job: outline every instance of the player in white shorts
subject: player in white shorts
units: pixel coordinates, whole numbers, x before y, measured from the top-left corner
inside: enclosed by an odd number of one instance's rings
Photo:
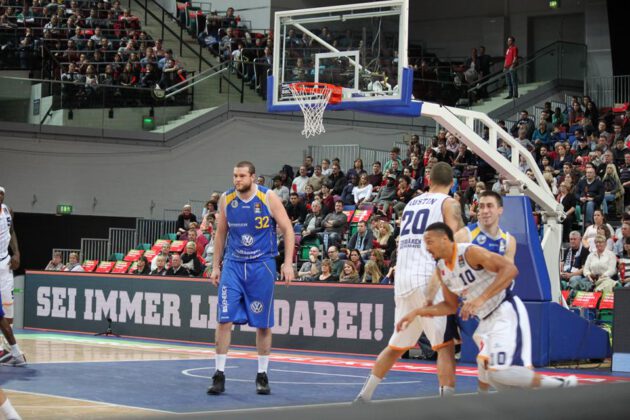
[[[516,239],[510,234],[502,229],[499,225],[500,218],[503,213],[503,198],[497,193],[490,190],[486,190],[479,195],[479,200],[477,216],[478,223],[470,224],[456,232],[454,237],[456,243],[472,243],[493,252],[503,256],[513,263],[514,263],[516,249]],[[477,357],[477,361],[478,365],[487,366],[488,361],[488,357],[486,353],[488,347],[484,345],[484,338],[478,330],[473,336],[478,348],[482,350]],[[478,381],[478,392],[484,393],[489,391],[490,385],[486,382]]]
[[[396,331],[403,331],[420,317],[442,316],[456,313],[459,306],[458,296],[463,304],[459,315],[465,320],[473,316],[479,317],[480,322],[477,331],[484,336],[484,348],[480,351],[488,356],[488,364],[480,366],[478,374],[481,381],[489,383],[498,390],[514,388],[551,388],[573,386],[577,384],[577,377],[558,378],[543,376],[534,372],[531,368],[531,336],[528,317],[525,307],[518,297],[512,294],[509,289],[518,272],[516,266],[507,259],[473,244],[455,244],[453,230],[443,223],[436,223],[427,227],[424,237],[428,252],[437,260],[436,274],[442,283],[444,301],[438,304],[415,309],[399,320],[396,326]]]
[[[407,204],[402,214],[394,284],[396,309],[395,314],[395,321],[410,311],[431,302],[443,299],[441,291],[437,288],[437,293],[427,290],[434,271],[435,262],[424,246],[423,235],[426,226],[436,222],[444,222],[456,230],[463,226],[460,204],[448,195],[453,183],[453,172],[451,166],[442,162],[434,165],[430,173],[430,188],[428,192],[414,198]],[[355,401],[370,401],[374,390],[394,364],[407,350],[415,346],[423,330],[438,354],[437,366],[440,395],[450,395],[454,393],[455,381],[455,370],[454,347],[459,338],[455,318],[446,316],[427,319],[417,319],[404,331],[394,332],[387,347],[380,353],[369,377]]]
[[[20,263],[20,256],[17,239],[14,229],[13,222],[13,213],[11,209],[4,204],[5,192],[4,188],[0,186],[0,292],[2,304],[0,308],[0,329],[11,348],[0,355],[0,364],[11,366],[25,366],[26,362],[24,356],[21,352],[15,339],[11,325],[13,317],[13,289],[14,283],[13,274],[13,270],[18,268]],[[9,253],[9,247],[13,253],[11,257]]]

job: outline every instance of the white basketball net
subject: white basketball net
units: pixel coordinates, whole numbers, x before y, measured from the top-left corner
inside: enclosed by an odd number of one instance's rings
[[[332,93],[332,89],[325,85],[321,85],[315,90],[309,88],[305,88],[299,84],[295,84],[289,86],[293,96],[298,103],[304,115],[304,128],[301,134],[307,138],[325,133],[325,129],[323,125],[323,117],[325,109],[329,102]]]

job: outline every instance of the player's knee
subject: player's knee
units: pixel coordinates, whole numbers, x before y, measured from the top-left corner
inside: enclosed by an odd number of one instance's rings
[[[489,383],[498,389],[511,388],[527,388],[531,386],[535,374],[532,370],[518,366],[512,366],[508,368],[497,370],[489,370],[488,375]]]

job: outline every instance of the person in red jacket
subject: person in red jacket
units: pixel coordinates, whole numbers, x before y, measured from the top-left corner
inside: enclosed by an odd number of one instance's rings
[[[506,75],[506,81],[508,88],[508,95],[505,99],[518,98],[518,79],[516,71],[516,67],[518,64],[518,49],[515,43],[515,39],[512,35],[507,38],[507,43],[508,47],[506,51],[504,65],[504,71]]]

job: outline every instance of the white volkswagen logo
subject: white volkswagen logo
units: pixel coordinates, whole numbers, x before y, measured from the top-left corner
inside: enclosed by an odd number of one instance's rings
[[[264,307],[262,303],[259,301],[255,301],[250,304],[250,308],[252,312],[258,314],[262,312]]]
[[[241,238],[241,241],[243,245],[248,247],[252,245],[254,243],[254,239],[251,235],[247,234],[243,234]]]

